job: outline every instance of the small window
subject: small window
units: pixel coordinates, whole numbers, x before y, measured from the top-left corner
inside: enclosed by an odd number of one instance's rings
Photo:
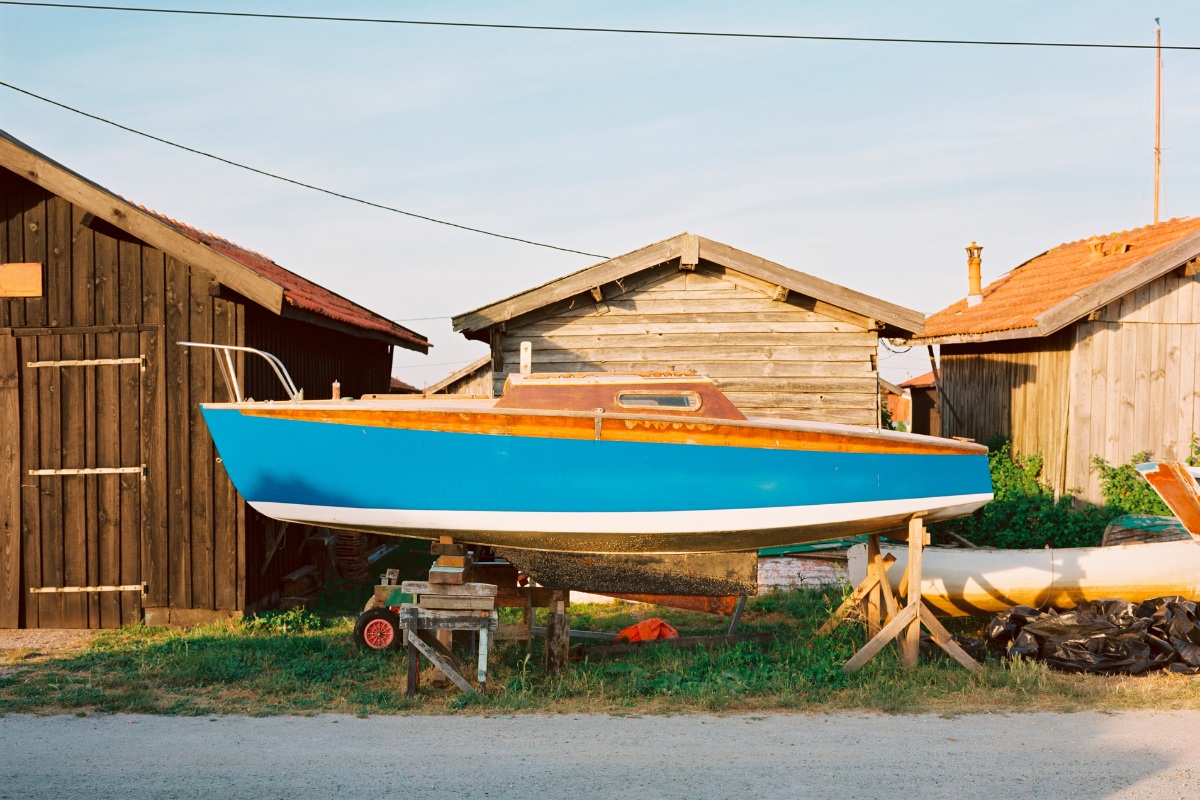
[[[621,392],[618,396],[618,406],[625,408],[647,408],[689,411],[694,411],[699,409],[701,405],[701,398],[694,392]]]

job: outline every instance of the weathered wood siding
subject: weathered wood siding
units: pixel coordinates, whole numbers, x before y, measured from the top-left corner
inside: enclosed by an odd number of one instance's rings
[[[145,617],[148,622],[198,621],[243,610],[279,588],[279,577],[299,559],[298,535],[263,569],[265,525],[245,509],[219,461],[197,404],[229,400],[212,351],[178,347],[178,341],[260,345],[293,362],[293,375],[315,387],[339,377],[357,392],[387,391],[391,354],[387,344],[269,315],[258,306],[222,292],[206,274],[104,224],[87,226],[85,211],[6,170],[0,168],[0,262],[42,262],[44,295],[38,298],[0,298],[0,627],[115,627]],[[146,600],[131,593],[29,594],[29,587],[140,584],[149,586]],[[132,473],[82,476],[29,476],[28,470],[139,466],[146,465],[145,478]],[[140,357],[145,364],[29,367],[30,362]],[[239,367],[243,385],[270,397],[260,374]]]
[[[628,371],[637,372],[694,370],[712,376],[737,407],[749,416],[770,416],[865,425],[877,424],[877,378],[873,368],[878,336],[867,319],[797,295],[780,302],[753,288],[755,282],[704,262],[694,273],[669,263],[600,288],[603,299],[597,303],[589,294],[559,303],[508,322],[503,333],[493,333],[494,393],[499,396],[509,372],[519,370],[519,343],[530,341],[534,372]]]
[[[1044,479],[1053,487],[1062,488],[1065,439],[1062,435],[1067,414],[1067,390],[1071,352],[1071,333],[1065,332],[1050,337],[982,344],[943,345],[941,349],[941,374],[943,397],[938,399],[941,435],[967,437],[982,443],[997,434],[1012,437],[1014,451],[1025,454],[1041,453],[1044,459]]]
[[[1200,431],[1200,372],[1196,367],[1200,319],[1200,290],[1196,290],[1196,278],[1173,272],[1107,305],[1090,320],[1080,321],[1054,336],[1001,343],[942,346],[942,380],[949,400],[959,412],[961,423],[945,408],[942,414],[943,433],[985,440],[995,433],[1011,436],[1018,452],[1043,454],[1047,483],[1060,491],[1077,491],[1080,498],[1093,503],[1103,502],[1091,458],[1098,455],[1114,465],[1128,462],[1138,452],[1149,451],[1154,458],[1185,459],[1193,432]]]
[[[1135,454],[1149,450],[1153,458],[1186,460],[1193,432],[1200,431],[1200,403],[1195,402],[1200,388],[1200,371],[1196,369],[1197,348],[1200,335],[1200,292],[1194,276],[1183,276],[1176,270],[1102,308],[1095,320],[1075,323],[1069,433],[1071,458],[1068,464],[1067,484],[1082,488],[1084,499],[1101,503],[1097,474],[1091,469],[1090,456],[1101,456],[1111,464],[1127,463]]]
[[[479,396],[490,397],[495,395],[493,370],[489,366],[477,370],[449,384],[438,392],[438,394]]]

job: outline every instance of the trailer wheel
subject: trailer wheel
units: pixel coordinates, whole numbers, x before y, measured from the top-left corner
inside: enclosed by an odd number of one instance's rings
[[[376,651],[395,651],[401,647],[401,638],[399,615],[387,608],[373,608],[359,615],[354,630],[354,640],[361,649]]]

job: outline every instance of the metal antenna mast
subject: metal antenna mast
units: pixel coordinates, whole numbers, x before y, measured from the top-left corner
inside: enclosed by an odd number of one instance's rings
[[[1154,225],[1159,222],[1160,183],[1161,157],[1161,56],[1161,26],[1156,31],[1157,38],[1156,51],[1156,109],[1154,155],[1154,195],[1153,218]],[[1160,25],[1159,18],[1155,18],[1156,24]]]

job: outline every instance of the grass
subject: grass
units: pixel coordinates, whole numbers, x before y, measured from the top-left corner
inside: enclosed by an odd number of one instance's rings
[[[916,671],[903,670],[892,646],[854,675],[842,676],[839,666],[865,641],[862,626],[850,623],[817,642],[810,638],[842,596],[835,591],[808,591],[755,597],[749,603],[740,629],[774,633],[773,644],[764,648],[745,642],[729,648],[689,650],[651,649],[611,661],[575,664],[559,675],[544,674],[540,641],[530,656],[521,642],[496,642],[490,655],[489,698],[463,698],[455,690],[430,686],[431,671],[423,661],[422,690],[416,698],[404,698],[406,655],[359,652],[351,642],[352,619],[369,593],[369,584],[333,583],[314,608],[186,629],[132,628],[98,634],[86,648],[42,656],[28,651],[9,651],[0,674],[0,713],[90,713],[135,712],[179,715],[351,713],[361,715],[407,713],[607,712],[613,714],[856,710],[886,713],[933,712],[947,714],[1018,711],[1147,708],[1200,708],[1200,681],[1160,674],[1146,677],[1097,677],[1055,673],[1038,663],[989,659],[980,675],[969,674],[940,653],[924,654]],[[572,627],[614,631],[651,616],[661,617],[687,636],[723,632],[728,620],[703,614],[627,604],[578,606],[572,609]],[[400,549],[377,566],[427,569],[428,556]],[[966,617],[949,622],[952,632],[978,634],[987,620]],[[519,621],[519,610],[505,610],[506,621]]]

